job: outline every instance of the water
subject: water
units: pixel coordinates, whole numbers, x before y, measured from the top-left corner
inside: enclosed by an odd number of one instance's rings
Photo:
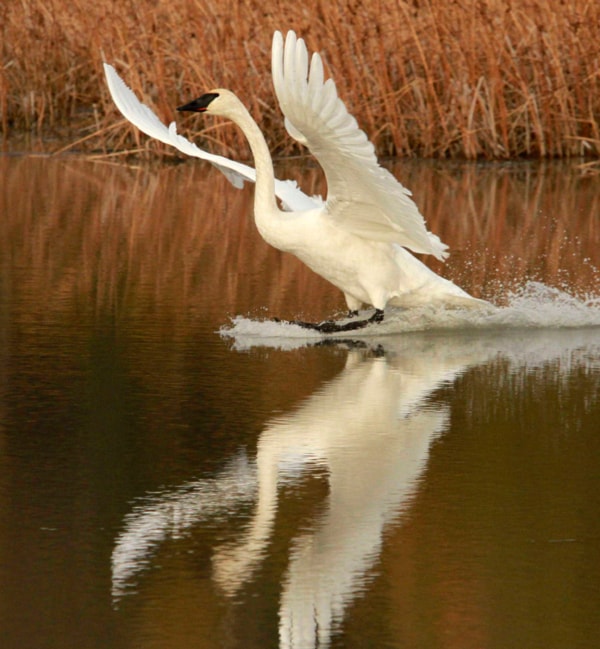
[[[253,228],[249,192],[237,192],[205,165],[130,167],[72,159],[1,158],[0,249],[0,625],[3,647],[244,647],[454,647],[586,648],[600,644],[600,292],[599,288],[600,186],[566,167],[397,165],[396,171],[412,189],[431,226],[455,252],[443,272],[470,291],[499,305],[495,312],[481,315],[441,310],[389,313],[382,327],[370,327],[345,340],[328,340],[269,317],[322,319],[344,309],[341,295],[292,259],[264,246]],[[315,170],[306,169],[309,192],[324,191]]]

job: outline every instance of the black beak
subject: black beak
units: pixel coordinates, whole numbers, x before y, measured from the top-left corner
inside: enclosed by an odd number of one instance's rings
[[[217,93],[206,93],[190,102],[177,108],[178,111],[184,112],[202,112],[206,111],[210,103],[220,95]]]

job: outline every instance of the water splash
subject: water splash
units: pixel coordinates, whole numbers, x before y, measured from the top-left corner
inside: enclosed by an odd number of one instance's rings
[[[600,295],[587,294],[580,297],[574,295],[565,290],[548,286],[540,282],[528,282],[522,287],[508,294],[508,305],[500,311],[502,321],[514,326],[562,328],[600,326]]]
[[[351,333],[352,338],[359,338],[413,332],[446,330],[455,331],[476,329],[480,330],[549,328],[554,329],[592,327],[600,327],[600,295],[577,296],[559,288],[551,287],[540,282],[530,281],[507,295],[505,306],[480,310],[449,308],[431,305],[410,309],[387,309],[384,323],[371,325]],[[305,329],[292,323],[269,320],[257,320],[237,315],[229,325],[222,327],[219,332],[224,337],[237,339],[268,338],[271,344],[277,345],[277,339],[284,341],[294,339],[297,343],[300,339],[310,342],[327,338],[337,338],[340,334],[325,334]]]

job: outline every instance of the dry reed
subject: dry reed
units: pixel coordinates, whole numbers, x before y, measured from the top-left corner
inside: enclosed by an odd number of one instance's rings
[[[79,151],[156,148],[118,117],[105,87],[101,65],[102,57],[114,64],[130,86],[165,120],[173,120],[176,105],[214,86],[229,87],[241,96],[269,136],[271,148],[282,156],[298,151],[285,134],[271,88],[269,50],[273,30],[293,28],[324,55],[327,67],[347,105],[374,142],[380,155],[499,159],[518,157],[544,157],[599,156],[600,144],[600,3],[588,0],[413,0],[407,3],[400,0],[310,0],[306,2],[239,0],[156,0],[95,2],[84,0],[14,0],[0,8],[2,66],[0,70],[0,122],[6,147],[12,147],[17,133],[30,135],[28,146],[54,151],[64,148],[66,137]],[[182,130],[201,128],[203,146],[246,159],[249,153],[238,132],[229,125],[188,118]]]

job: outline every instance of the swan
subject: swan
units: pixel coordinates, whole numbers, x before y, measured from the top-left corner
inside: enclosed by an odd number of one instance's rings
[[[447,246],[428,230],[410,192],[389,172],[379,165],[373,146],[339,97],[333,79],[325,79],[322,58],[315,52],[310,59],[304,41],[290,30],[284,40],[281,32],[275,31],[272,47],[272,73],[275,92],[290,136],[307,147],[316,158],[325,173],[328,193],[325,202],[304,195],[293,183],[275,179],[272,160],[264,135],[240,99],[230,89],[213,89],[176,110],[223,116],[235,123],[245,135],[253,156],[255,169],[203,151],[178,134],[174,123],[168,128],[145,106],[141,105],[110,66],[104,64],[110,91],[120,111],[144,132],[189,154],[206,159],[223,171],[236,186],[245,180],[255,182],[254,213],[256,226],[265,241],[276,248],[292,254],[343,292],[350,315],[356,315],[363,306],[374,307],[374,315],[364,320],[352,320],[343,324],[332,321],[317,323],[294,321],[298,325],[324,332],[347,331],[382,321],[386,305],[408,308],[430,304],[464,307],[491,306],[487,302],[473,297],[452,282],[436,274],[408,251],[433,255],[443,261],[448,255]],[[281,200],[285,209],[278,208],[277,197]]]

